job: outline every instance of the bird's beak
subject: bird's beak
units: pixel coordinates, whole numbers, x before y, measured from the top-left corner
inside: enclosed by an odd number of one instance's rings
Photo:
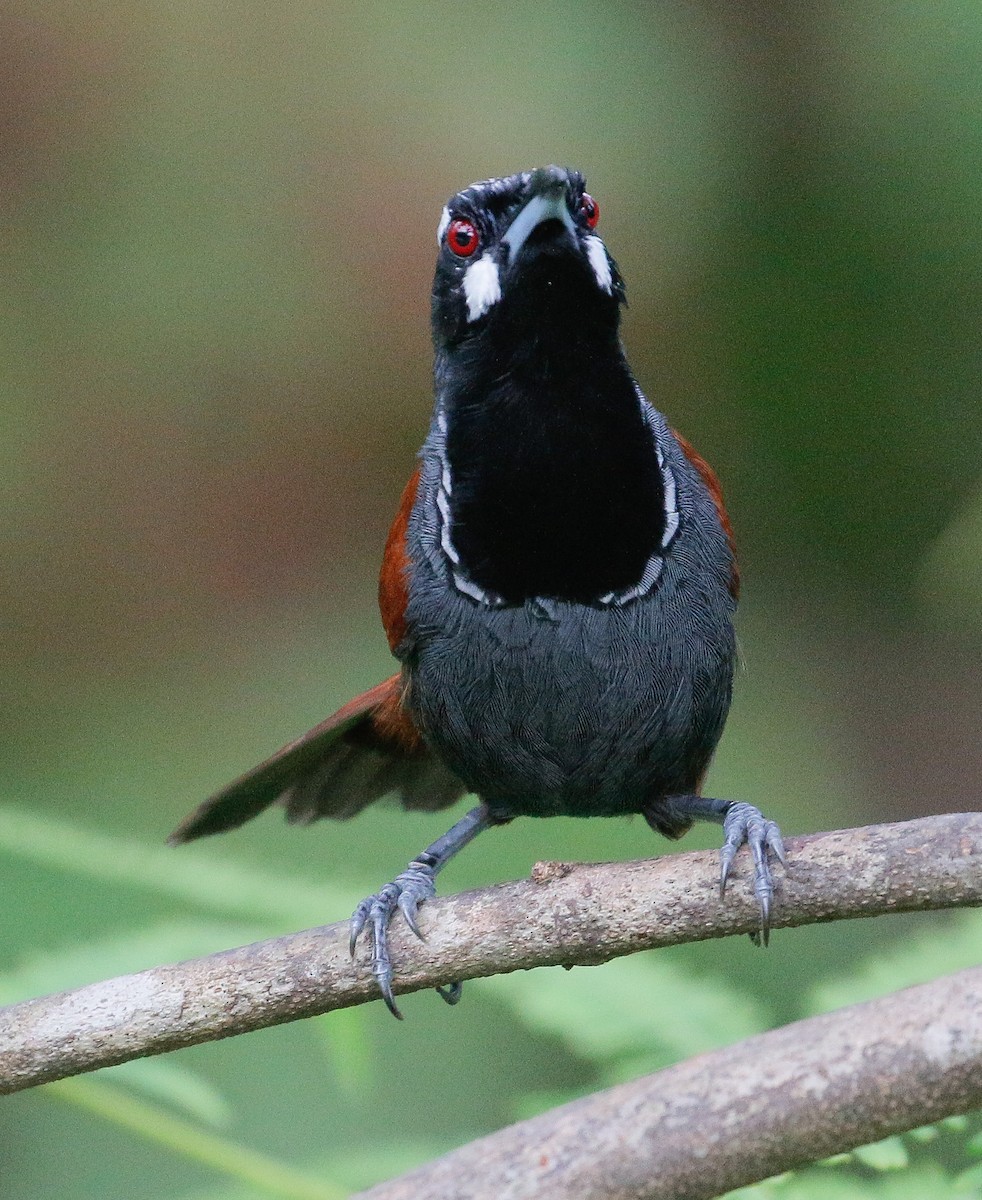
[[[532,185],[536,192],[521,209],[502,238],[502,242],[508,247],[509,263],[513,263],[532,232],[543,223],[550,220],[559,220],[569,233],[575,235],[575,226],[568,207],[565,179],[558,179],[545,169],[538,179],[533,178]]]

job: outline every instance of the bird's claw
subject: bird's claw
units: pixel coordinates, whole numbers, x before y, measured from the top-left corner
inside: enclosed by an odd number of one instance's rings
[[[437,987],[436,990],[441,997],[447,1004],[452,1006],[457,1004],[461,998],[463,985],[462,981],[457,981],[444,987]]]
[[[754,865],[753,889],[760,909],[760,929],[752,937],[756,944],[768,945],[774,885],[769,860],[770,853],[784,866],[786,862],[785,850],[779,828],[776,823],[768,819],[753,805],[738,801],[728,808],[723,822],[724,840],[720,855],[720,897],[724,896],[732,865],[738,850],[744,843],[750,847]]]
[[[350,924],[349,950],[353,957],[360,934],[367,928],[371,945],[371,970],[389,1011],[399,1019],[403,1018],[395,1002],[392,989],[393,971],[388,941],[388,926],[397,908],[412,931],[421,940],[425,940],[417,921],[419,905],[435,895],[434,869],[422,861],[413,861],[396,879],[382,887],[379,892],[361,901],[353,913]],[[460,997],[461,984],[455,983],[448,987],[437,989],[448,1004],[455,1004]]]

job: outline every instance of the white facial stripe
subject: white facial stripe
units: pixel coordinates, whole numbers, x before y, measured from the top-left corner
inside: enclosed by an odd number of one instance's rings
[[[501,289],[499,273],[497,264],[490,254],[486,254],[467,267],[463,280],[463,290],[467,305],[468,321],[473,322],[485,314],[501,297]]]
[[[609,262],[603,242],[599,237],[594,235],[587,237],[585,242],[588,258],[595,275],[599,287],[610,295],[612,288],[612,276]]]
[[[438,246],[442,244],[443,238],[450,224],[451,216],[448,207],[445,206],[443,209],[437,232],[437,240]]]

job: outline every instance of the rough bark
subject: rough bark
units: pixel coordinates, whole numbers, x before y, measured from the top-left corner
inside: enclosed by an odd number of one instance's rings
[[[982,1104],[982,966],[883,998],[793,1024],[564,1106],[471,1143],[437,1161],[359,1195],[357,1200],[415,1200],[436,1195],[446,1200],[703,1200],[789,1169]]]
[[[748,885],[749,857],[741,853],[725,902],[719,898],[717,854],[696,852],[637,862],[602,864],[537,863],[530,879],[428,902],[420,919],[428,941],[418,942],[397,919],[392,938],[397,993],[537,966],[593,964],[643,949],[750,932],[757,927],[756,905]],[[0,1092],[9,1092],[135,1058],[221,1038],[376,999],[364,945],[351,962],[344,922],[18,1004],[0,1011]],[[788,874],[777,870],[774,928],[889,913],[982,904],[982,814],[972,812],[814,835],[789,841]]]

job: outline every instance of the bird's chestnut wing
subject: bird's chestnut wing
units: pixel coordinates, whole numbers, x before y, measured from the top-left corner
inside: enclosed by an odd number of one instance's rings
[[[740,586],[740,575],[732,525],[724,502],[721,485],[715,473],[708,463],[699,455],[690,442],[673,428],[672,433],[686,457],[698,473],[710,494],[716,509],[721,526],[727,538],[732,554],[732,565],[730,585],[730,591],[735,600],[739,598]]]

